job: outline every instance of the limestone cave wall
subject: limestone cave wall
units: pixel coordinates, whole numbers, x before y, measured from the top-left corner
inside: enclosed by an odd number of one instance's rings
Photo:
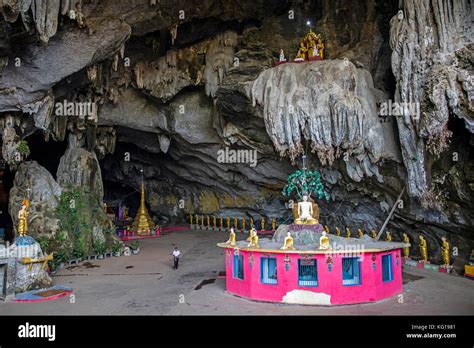
[[[322,223],[368,230],[380,228],[400,192],[405,188],[403,203],[388,226],[398,240],[406,230],[414,241],[420,233],[427,237],[432,256],[439,257],[440,237],[446,235],[459,250],[457,262],[462,263],[473,246],[474,193],[472,80],[473,64],[472,5],[470,1],[399,0],[366,0],[355,3],[348,0],[199,1],[128,1],[5,0],[0,3],[0,111],[4,165],[26,173],[44,171],[39,164],[25,163],[29,157],[17,152],[19,142],[41,131],[46,141],[67,141],[68,145],[58,169],[57,181],[42,174],[53,191],[71,181],[94,192],[98,205],[103,196],[114,200],[139,187],[142,168],[150,210],[158,222],[183,222],[188,213],[278,218],[281,223],[291,216],[280,193],[288,174],[301,164],[300,154],[307,153],[309,165],[320,170],[331,199],[320,203]],[[282,48],[289,59],[294,58],[300,38],[308,31],[307,21],[325,38],[325,61],[272,67]],[[419,104],[419,117],[380,117],[381,104],[388,101]],[[85,118],[58,116],[56,103],[66,101],[95,103],[93,114]],[[224,149],[257,151],[257,163],[221,163],[218,153]],[[13,190],[22,185],[17,178]]]

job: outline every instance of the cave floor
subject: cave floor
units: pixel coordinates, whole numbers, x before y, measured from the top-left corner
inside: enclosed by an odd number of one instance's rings
[[[224,271],[224,250],[216,247],[216,243],[227,239],[227,234],[196,231],[179,231],[163,235],[159,238],[142,241],[140,254],[83,263],[78,267],[61,270],[53,278],[54,283],[72,287],[75,295],[74,301],[67,297],[48,302],[28,303],[0,302],[0,315],[153,315],[230,315],[345,315],[474,315],[473,281],[459,277],[410,268],[404,268],[404,286],[403,301],[399,301],[399,295],[377,303],[329,307],[323,307],[261,303],[250,301],[225,293],[225,279],[217,278],[219,272]],[[179,270],[173,270],[170,253],[175,244],[180,248],[182,255]],[[237,239],[245,238],[238,235]]]

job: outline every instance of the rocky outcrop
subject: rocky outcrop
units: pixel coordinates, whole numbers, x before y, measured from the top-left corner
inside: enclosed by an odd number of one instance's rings
[[[27,162],[20,165],[15,175],[14,186],[10,191],[9,206],[9,213],[13,221],[13,225],[16,231],[18,223],[18,211],[20,210],[22,200],[28,198],[30,203],[28,222],[29,233],[35,238],[42,236],[50,237],[55,235],[60,229],[60,225],[55,210],[61,193],[61,189],[49,172],[35,161]]]
[[[89,192],[97,200],[97,204],[101,203],[103,198],[103,185],[101,171],[96,155],[82,148],[71,148],[66,150],[65,154],[61,158],[57,172],[57,181],[60,187],[64,189],[71,188],[83,188]]]
[[[473,101],[472,60],[465,66],[465,54],[473,43],[472,26],[468,15],[472,10],[470,1],[443,2],[407,0],[398,14],[391,19],[390,44],[393,51],[391,60],[393,72],[398,82],[394,101],[421,105],[421,115],[413,114],[406,108],[402,117],[397,117],[397,122],[402,153],[408,174],[407,187],[411,196],[423,198],[430,186],[426,161],[428,145],[438,154],[447,148],[446,129],[449,116],[464,118],[467,127],[472,133]]]
[[[376,164],[384,159],[397,160],[399,155],[393,138],[393,129],[383,127],[377,114],[377,101],[384,98],[383,93],[374,89],[370,74],[362,69],[357,69],[350,61],[326,60],[326,61],[298,64],[286,64],[267,70],[260,74],[251,87],[251,93],[254,103],[262,109],[267,132],[280,156],[289,156],[293,162],[297,156],[309,150],[304,146],[306,140],[312,151],[316,152],[321,163],[332,165],[336,157],[343,156],[347,166],[347,171],[352,180],[358,182],[365,176],[375,176],[379,181],[383,180]]]

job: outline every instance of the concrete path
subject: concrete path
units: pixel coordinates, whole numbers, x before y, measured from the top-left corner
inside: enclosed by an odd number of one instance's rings
[[[112,315],[116,314],[145,315],[299,315],[334,315],[351,314],[374,315],[474,315],[474,281],[455,276],[441,274],[407,267],[404,278],[405,282],[403,296],[396,296],[378,303],[358,305],[323,307],[261,303],[246,300],[225,293],[225,279],[217,279],[217,274],[225,269],[223,249],[217,248],[215,243],[227,240],[227,234],[214,232],[198,231],[180,231],[166,234],[159,238],[141,241],[141,254],[127,257],[112,258],[84,263],[77,267],[60,271],[53,279],[55,284],[62,284],[73,288],[75,295],[48,302],[32,303],[0,302],[0,315]],[[183,256],[178,270],[173,270],[170,253],[175,244],[179,247]],[[238,235],[237,239],[245,238]]]

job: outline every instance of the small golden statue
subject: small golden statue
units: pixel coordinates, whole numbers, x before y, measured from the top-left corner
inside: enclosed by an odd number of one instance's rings
[[[199,223],[199,219],[198,214],[195,214],[195,224],[198,225]]]
[[[261,230],[265,230],[265,219],[263,216],[261,219],[261,227],[260,225],[261,229]]]
[[[340,227],[336,227],[336,236],[340,236],[341,232],[339,228]]]
[[[236,242],[236,235],[233,228],[231,228],[230,231],[229,238],[226,243],[226,244],[230,244],[231,246],[235,246]]]
[[[446,237],[443,236],[442,239],[441,254],[444,267],[445,266],[450,266],[450,246],[448,241]]]
[[[293,208],[294,224],[319,224],[319,208],[317,204],[312,200],[308,200],[308,195],[304,194],[302,197],[302,201],[295,206]]]
[[[428,262],[428,257],[427,242],[425,238],[421,235],[419,237],[420,244],[419,245],[421,257],[423,262]]]
[[[217,227],[216,221],[216,217],[217,216],[213,215],[213,226],[214,228]]]
[[[23,236],[27,235],[28,229],[28,222],[27,222],[29,214],[28,210],[29,204],[29,200],[25,199],[22,202],[22,206],[18,213],[18,232],[19,236]]]
[[[362,238],[364,234],[364,233],[359,227],[358,232],[358,238]]]
[[[391,242],[393,238],[391,234],[391,232],[387,231],[386,233],[386,237],[385,241],[390,242]]]
[[[238,219],[239,218],[235,217],[233,218],[234,228],[236,231],[238,228]]]
[[[246,228],[246,221],[245,217],[243,217],[241,218],[242,230],[245,230]]]
[[[273,217],[271,221],[272,231],[275,231],[276,229],[276,219]]]
[[[346,238],[350,238],[351,236],[351,232],[349,228],[347,226],[346,229]]]
[[[254,221],[253,217],[250,217],[249,227],[252,228],[254,227]]]
[[[223,217],[219,217],[219,226],[222,230],[223,226]]]
[[[403,250],[403,256],[406,258],[408,258],[410,253],[410,248],[408,247],[404,247]],[[407,233],[403,233],[403,242],[409,244],[410,244],[410,240],[408,235]]]
[[[324,229],[327,234],[330,234],[330,230],[328,226],[326,225],[324,225]]]
[[[201,226],[204,226],[204,215],[201,215]]]
[[[253,247],[258,248],[259,246],[258,244],[259,238],[255,229],[256,228],[252,228],[250,231],[250,235],[248,239],[247,239],[249,242],[248,247]]]
[[[377,235],[376,231],[372,229],[371,232],[371,238],[375,239],[377,236]]]
[[[230,227],[231,222],[230,221],[230,217],[226,217],[226,228],[229,229],[230,229],[231,225]]]
[[[328,250],[332,249],[329,238],[327,237],[327,233],[324,231],[323,231],[319,241],[320,245],[319,248],[324,250]]]
[[[207,227],[210,227],[210,217],[208,214],[206,217]]]
[[[190,225],[194,224],[193,223],[193,218],[192,214],[189,214],[189,217]]]
[[[300,44],[295,60],[296,61],[302,61],[306,60],[307,54],[306,54],[308,50],[303,40],[302,42],[301,40]]]
[[[294,245],[294,240],[292,237],[290,232],[287,232],[287,235],[284,240],[284,245],[279,249],[286,250],[295,250]]]

